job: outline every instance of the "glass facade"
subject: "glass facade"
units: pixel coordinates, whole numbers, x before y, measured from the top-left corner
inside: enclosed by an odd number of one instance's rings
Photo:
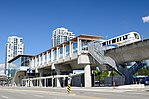
[[[70,49],[69,45],[66,45],[66,56],[70,55],[69,54],[69,47]]]
[[[8,73],[9,77],[14,77],[16,71],[21,69],[21,67],[28,67],[29,65],[29,57],[25,56],[20,56],[20,57],[16,59],[10,63],[9,64]]]
[[[56,60],[57,54],[57,50],[55,50],[53,51],[54,55],[54,59],[52,60]]]
[[[81,45],[81,50],[88,50],[88,43],[86,42],[82,42]]]
[[[50,63],[51,61],[51,53],[52,52],[48,53],[49,61]]]
[[[77,42],[73,42],[73,53],[76,53],[78,49],[77,48]]]
[[[60,48],[60,51],[59,58],[62,58],[63,56],[63,48]]]

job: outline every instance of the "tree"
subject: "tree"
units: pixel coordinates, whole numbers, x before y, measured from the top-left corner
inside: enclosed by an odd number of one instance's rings
[[[137,76],[149,76],[149,68],[148,67],[146,68],[142,68],[134,75]]]
[[[92,72],[95,74],[95,79],[98,80],[100,79],[100,75],[102,72],[97,69]]]
[[[115,76],[119,75],[117,72],[113,71],[112,71],[110,75],[111,76]]]
[[[96,69],[96,70],[93,71],[94,75],[95,73],[95,78],[96,80],[103,79],[108,76],[108,71],[104,71],[102,72]]]
[[[99,70],[97,69],[92,72],[96,75],[94,75],[95,77],[95,79],[99,81],[99,87],[100,85],[100,74],[103,73]]]
[[[100,74],[100,78],[104,80],[108,75],[108,71],[105,71]]]

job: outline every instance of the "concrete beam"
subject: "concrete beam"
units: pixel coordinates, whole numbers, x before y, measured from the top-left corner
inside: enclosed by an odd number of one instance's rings
[[[80,54],[78,57],[78,64],[91,64],[90,59],[88,54]]]

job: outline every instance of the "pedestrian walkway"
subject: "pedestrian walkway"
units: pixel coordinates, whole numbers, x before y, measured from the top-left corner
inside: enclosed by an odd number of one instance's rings
[[[89,88],[83,87],[71,87],[71,90],[72,94],[75,90],[75,92],[78,91],[85,91],[100,92],[110,92],[119,93],[128,92],[132,91],[132,92],[136,91],[143,92],[144,91],[145,92],[149,92],[149,86],[145,86],[144,88],[131,88],[117,87],[93,87]],[[63,92],[63,93],[67,92],[67,87],[21,87],[13,86],[7,87],[9,86],[6,87],[5,85],[5,88],[15,88],[15,89],[19,88],[20,89],[33,90],[48,91],[52,90],[56,92]]]

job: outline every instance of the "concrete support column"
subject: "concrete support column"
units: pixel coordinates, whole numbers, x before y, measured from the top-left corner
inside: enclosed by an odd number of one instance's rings
[[[51,70],[52,68],[51,72],[52,70],[52,87],[54,87],[54,77],[53,73],[55,69],[55,66],[53,62],[52,65]]]
[[[84,69],[84,73],[85,83],[85,87],[91,87],[91,69],[90,65],[85,65]]]
[[[37,87],[39,87],[39,79],[37,79]]]
[[[44,80],[44,86],[45,88],[47,84],[46,81],[46,77]]]
[[[25,87],[29,86],[28,85],[28,81],[27,80],[23,80],[25,81]]]
[[[44,54],[42,54],[41,57],[41,65],[45,64],[44,63]]]
[[[33,79],[29,80],[30,85],[28,86],[33,87],[33,83],[32,80]]]
[[[33,67],[33,58],[31,58],[30,61],[30,66]]]
[[[37,67],[37,57],[35,57],[35,67]]]
[[[72,48],[71,44],[72,46],[71,41],[69,41],[69,56],[71,59],[72,55],[72,50],[71,52]]]
[[[41,56],[40,55],[38,56],[39,60],[39,67],[41,64]]]
[[[34,69],[35,65],[35,58],[33,58],[32,61],[33,63],[31,67],[33,67]]]
[[[71,49],[72,47],[71,52],[73,55],[73,43],[71,43]]]
[[[42,83],[42,79],[40,78],[39,79],[39,86],[42,87],[43,87]],[[40,73],[40,77],[41,77],[42,77],[42,73]]]
[[[56,78],[56,83],[57,87],[61,87],[60,80],[60,78]],[[61,70],[57,69],[56,70],[57,75],[60,75],[60,71]]]
[[[59,49],[58,46],[56,51],[57,51],[56,55],[57,54],[56,56],[57,62],[59,58]]]
[[[82,53],[82,40],[80,38],[79,43],[80,41],[79,45],[80,44],[79,48],[80,46],[79,50],[80,48],[80,53]]]
[[[65,58],[65,47],[63,43],[63,61]]]
[[[41,77],[39,80],[39,86],[42,87],[43,87]]]
[[[54,87],[54,75],[52,78],[52,87]]]
[[[78,37],[77,39],[77,43],[78,55],[80,55],[80,41]]]
[[[49,54],[47,50],[46,56],[47,55],[46,61],[47,65],[49,60],[49,56],[48,53]]]
[[[64,57],[66,57],[66,46],[64,46]]]
[[[45,61],[45,54],[42,54],[42,65],[44,65]]]
[[[51,48],[51,62],[53,62],[54,58],[53,48],[52,50]]]
[[[54,68],[52,69],[56,68],[55,69],[57,76],[61,74],[60,71],[60,69],[58,65],[53,65]],[[60,78],[56,77],[56,82],[55,82],[57,87],[61,87],[60,80]]]

